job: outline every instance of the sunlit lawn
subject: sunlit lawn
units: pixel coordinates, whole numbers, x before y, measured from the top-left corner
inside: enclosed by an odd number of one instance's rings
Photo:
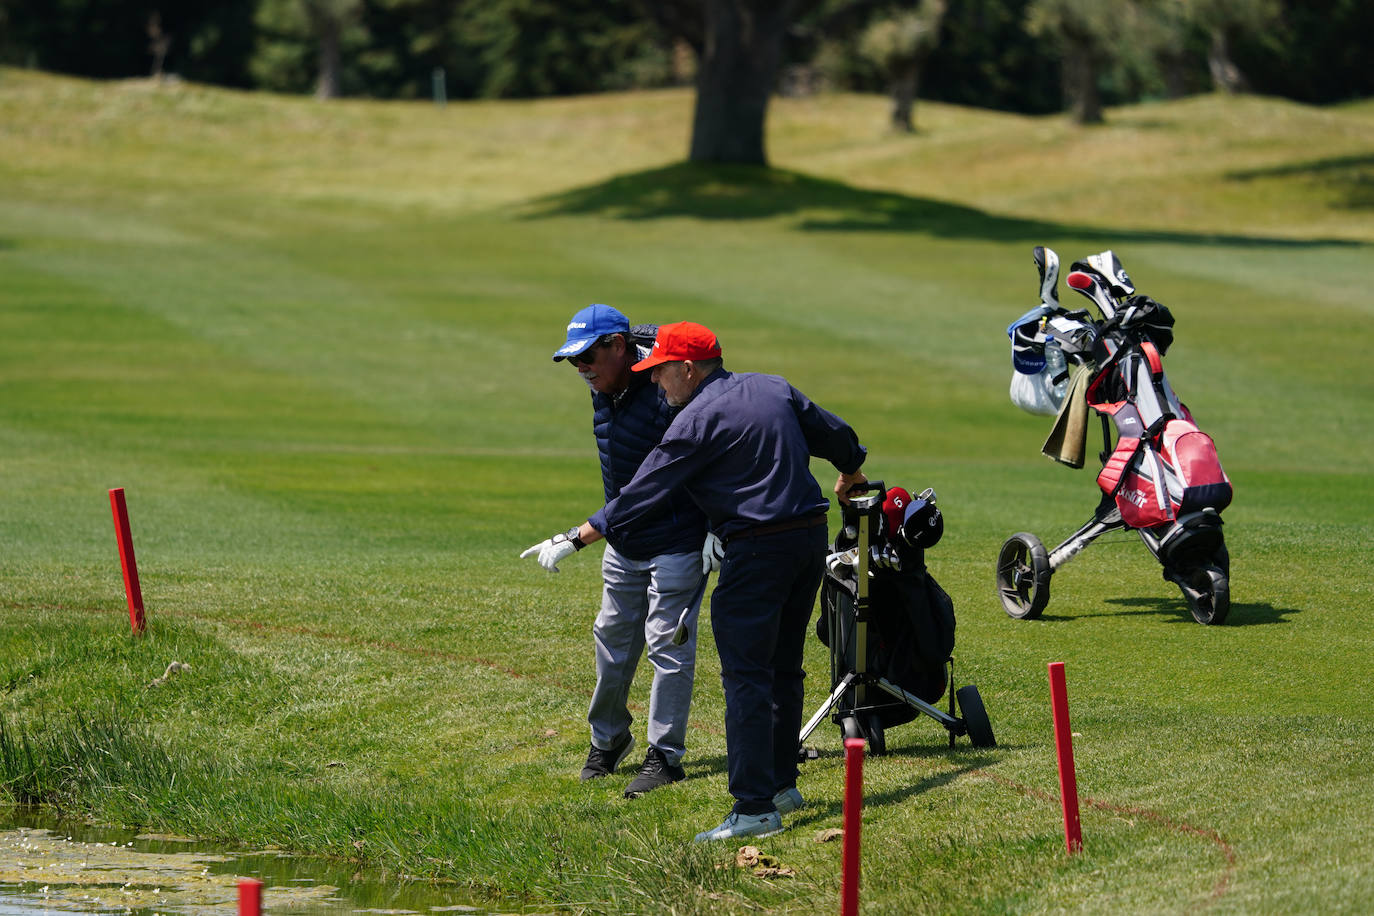
[[[1370,657],[1371,385],[1366,370],[1374,110],[1211,97],[1111,111],[1104,127],[922,104],[915,136],[887,135],[883,99],[845,95],[776,102],[769,125],[773,173],[682,167],[692,97],[673,91],[521,103],[339,104],[139,82],[94,84],[3,69],[0,99],[0,720],[50,765],[3,764],[12,796],[33,792],[105,820],[377,861],[400,872],[469,882],[504,900],[593,912],[829,912],[838,900],[840,845],[813,839],[841,822],[842,768],[837,728],[825,723],[800,787],[811,802],[767,848],[798,875],[769,881],[721,865],[734,851],[689,843],[726,812],[722,699],[714,650],[703,633],[685,783],[633,802],[619,798],[629,774],[582,785],[598,552],[577,555],[552,577],[516,554],[595,510],[601,490],[584,386],[549,357],[571,312],[591,301],[612,302],[638,321],[700,320],[718,331],[731,369],[777,372],[853,423],[870,449],[869,475],[939,491],[949,529],[929,563],[958,607],[957,677],[981,688],[1000,746],[980,753],[924,719],[889,733],[890,756],[866,763],[865,912],[1358,912],[1373,898],[1367,769],[1374,733],[1359,675]],[[1218,445],[1237,492],[1226,526],[1233,566],[1231,620],[1200,628],[1140,544],[1123,537],[1096,544],[1058,574],[1043,621],[1013,622],[998,607],[991,570],[1001,540],[1026,529],[1055,544],[1086,518],[1097,500],[1091,472],[1071,472],[1038,456],[1049,423],[1010,405],[1006,324],[1035,302],[1032,244],[1056,246],[1066,262],[1109,246],[1178,320],[1169,378]],[[1044,666],[1066,662],[1084,809],[1084,854],[1064,855]],[[106,490],[126,488],[152,630],[130,639]],[[828,693],[828,663],[818,642],[809,647],[808,707]],[[146,687],[174,659],[193,666],[166,686]]]

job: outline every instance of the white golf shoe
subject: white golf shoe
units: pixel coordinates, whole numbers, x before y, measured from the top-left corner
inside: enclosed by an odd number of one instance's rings
[[[712,830],[696,834],[695,842],[704,842],[750,836],[762,838],[772,836],[781,832],[783,828],[780,815],[776,810],[760,814],[741,814],[733,812],[718,826]]]

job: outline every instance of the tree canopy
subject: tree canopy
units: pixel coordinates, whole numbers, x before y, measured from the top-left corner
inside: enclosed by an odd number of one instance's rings
[[[0,62],[99,78],[147,76],[159,72],[205,83],[292,92],[395,98],[428,97],[440,72],[449,98],[528,97],[679,84],[696,76],[700,115],[725,118],[729,132],[758,119],[783,72],[821,64],[833,87],[886,92],[893,74],[861,53],[859,35],[919,10],[918,0],[177,0],[0,0]],[[1374,4],[1364,0],[963,0],[949,4],[921,70],[922,98],[1038,114],[1074,104],[1082,112],[1110,104],[1213,88],[1253,90],[1319,104],[1374,95],[1374,70],[1365,62],[1363,45],[1374,31]],[[702,158],[733,157],[722,145],[738,142],[722,134],[703,137]],[[761,138],[744,137],[743,145],[762,154]]]

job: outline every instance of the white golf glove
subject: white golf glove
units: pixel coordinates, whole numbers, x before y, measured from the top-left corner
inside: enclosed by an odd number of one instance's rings
[[[550,572],[559,572],[557,564],[584,546],[577,536],[579,528],[575,527],[568,531],[560,533],[527,549],[519,555],[522,559],[537,555],[537,559],[540,565]]]
[[[702,551],[702,560],[703,576],[709,575],[713,571],[719,570],[723,560],[724,550],[723,542],[716,534],[707,531]]]

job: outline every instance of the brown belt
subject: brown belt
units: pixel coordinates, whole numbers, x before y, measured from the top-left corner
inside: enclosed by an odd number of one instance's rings
[[[724,540],[728,542],[737,539],[755,537],[820,526],[826,524],[827,516],[823,515],[817,515],[792,519],[787,521],[744,529],[731,534]]]

